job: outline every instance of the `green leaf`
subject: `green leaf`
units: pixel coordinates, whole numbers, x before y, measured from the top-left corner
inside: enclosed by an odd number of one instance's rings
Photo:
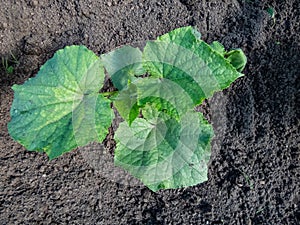
[[[210,141],[213,135],[212,128],[203,117],[200,113],[190,112],[183,116],[180,122],[162,112],[153,113],[153,108],[146,106],[147,118],[137,118],[130,127],[125,121],[121,123],[115,135],[117,146],[115,152],[115,164],[127,170],[133,175],[138,178],[153,191],[164,189],[184,187],[198,184],[207,180],[207,165],[210,155]]]
[[[199,38],[195,29],[191,27],[183,27],[172,31],[160,37],[155,41],[149,41],[144,49],[143,54],[144,67],[146,70],[152,77],[165,78],[178,84],[190,97],[195,105],[202,103],[203,100],[212,96],[216,92],[228,87],[232,82],[243,75],[237,71],[235,67],[220,53],[220,46],[210,46]],[[239,69],[242,69],[241,64],[239,64]]]
[[[70,46],[56,52],[55,55],[42,66],[36,77],[30,79],[22,85],[14,85],[13,88],[15,95],[11,110],[11,120],[8,126],[10,135],[29,150],[40,151],[45,151],[51,160],[52,159],[79,146],[85,145],[89,142],[94,141],[102,142],[106,135],[112,119],[112,110],[110,107],[110,101],[105,98],[99,93],[104,81],[104,73],[103,68],[99,59],[94,53],[83,46]]]
[[[101,56],[102,61],[104,66],[108,73],[111,78],[114,85],[118,90],[122,90],[127,87],[128,83],[132,82],[135,78],[135,76],[144,74],[145,72],[142,66],[142,53],[138,48],[134,48],[126,45],[122,47]]]

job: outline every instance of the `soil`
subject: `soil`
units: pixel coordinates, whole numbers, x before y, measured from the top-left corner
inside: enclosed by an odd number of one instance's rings
[[[0,10],[0,57],[8,60],[9,65],[13,65],[14,71],[11,75],[1,68],[0,83],[0,224],[221,224],[250,225],[263,224],[280,225],[284,224],[293,225],[300,224],[300,139],[299,135],[300,119],[300,77],[300,4],[299,0],[273,1],[243,0],[226,1],[166,0],[162,1],[112,0],[105,1],[79,0],[64,1],[56,0],[24,0],[18,1],[2,0]],[[245,76],[239,79],[229,88],[220,94],[227,99],[221,114],[227,119],[220,123],[215,119],[211,119],[216,133],[212,148],[212,156],[209,165],[209,178],[207,182],[192,187],[173,190],[163,190],[155,193],[141,185],[128,185],[117,180],[119,175],[113,172],[109,173],[93,166],[78,149],[50,162],[44,154],[26,151],[22,146],[11,139],[7,130],[7,124],[10,119],[9,112],[13,97],[12,84],[20,84],[37,73],[39,67],[59,49],[72,44],[83,44],[98,54],[107,52],[123,44],[152,39],[173,29],[188,25],[197,26],[206,42],[217,40],[224,44],[227,49],[239,47],[244,50],[248,58]],[[207,118],[213,118],[212,102],[218,102],[219,93],[203,106]],[[274,19],[266,10],[271,7],[275,9]],[[108,147],[113,148],[114,144],[110,141],[105,142]]]

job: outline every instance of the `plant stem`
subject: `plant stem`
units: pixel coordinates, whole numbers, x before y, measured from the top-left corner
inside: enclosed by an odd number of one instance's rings
[[[101,92],[101,93],[104,97],[108,97],[113,95],[119,92],[117,91],[111,91],[109,92]]]

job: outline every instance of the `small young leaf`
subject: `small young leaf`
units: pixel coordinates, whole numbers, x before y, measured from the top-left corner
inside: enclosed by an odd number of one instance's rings
[[[118,111],[122,118],[130,124],[138,117],[139,113],[139,108],[137,104],[137,89],[135,84],[133,83],[129,83],[126,87],[119,92],[117,97],[114,100],[114,105]]]
[[[11,109],[11,120],[8,126],[10,135],[29,150],[40,151],[45,151],[51,160],[52,159],[79,146],[85,145],[89,142],[94,141],[102,142],[108,132],[107,130],[111,123],[112,117],[112,110],[110,107],[110,101],[103,97],[99,92],[103,85],[104,77],[104,71],[99,59],[94,53],[83,46],[70,46],[56,52],[55,55],[42,66],[36,77],[30,79],[22,85],[14,85],[15,97]]]
[[[115,87],[119,90],[123,90],[127,86],[129,82],[135,81],[135,76],[144,74],[145,72],[142,66],[142,53],[138,48],[134,48],[130,46],[124,46],[101,56],[102,61],[105,68],[110,76]]]
[[[242,72],[246,65],[247,61],[247,59],[244,53],[241,49],[235,49],[226,53],[225,56],[227,60],[237,71]]]

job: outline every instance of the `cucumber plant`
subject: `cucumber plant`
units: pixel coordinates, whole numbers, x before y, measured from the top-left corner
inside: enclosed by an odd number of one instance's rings
[[[219,42],[214,42],[210,45],[201,40],[201,34],[194,28],[189,26],[176,29],[159,37],[153,41],[147,41],[145,46],[141,49],[126,45],[99,57],[84,46],[68,46],[56,52],[40,69],[38,74],[21,85],[13,85],[14,98],[11,110],[11,120],[8,125],[9,134],[27,149],[31,151],[45,152],[51,160],[79,146],[84,146],[93,141],[103,142],[114,117],[112,104],[116,109],[123,119],[115,133],[116,147],[114,154],[115,165],[122,167],[140,180],[153,191],[164,189],[184,187],[198,184],[207,180],[207,166],[210,156],[210,143],[213,136],[213,129],[200,112],[194,111],[194,107],[210,97],[216,92],[224,89],[241,76],[246,63],[246,57],[241,49],[232,50],[227,52]],[[105,70],[111,80],[116,91],[112,92],[101,91],[105,80]]]

